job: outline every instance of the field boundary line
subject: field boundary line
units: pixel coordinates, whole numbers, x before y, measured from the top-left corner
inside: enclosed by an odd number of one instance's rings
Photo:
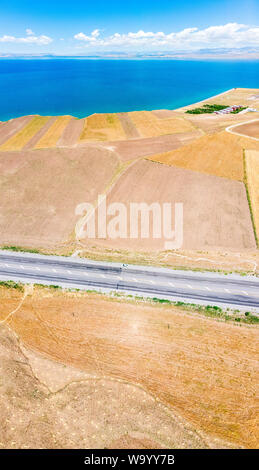
[[[257,249],[259,247],[256,226],[254,217],[252,204],[250,196],[249,187],[247,176],[247,167],[246,154],[246,150],[243,150],[243,154],[244,172],[244,183],[246,191],[247,197],[250,213],[253,228],[255,239]]]

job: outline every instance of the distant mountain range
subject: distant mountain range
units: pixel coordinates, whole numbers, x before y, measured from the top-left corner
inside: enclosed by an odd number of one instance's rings
[[[69,55],[47,54],[28,54],[2,53],[0,52],[0,59],[58,59],[56,58],[65,59],[144,59],[179,59],[177,60],[191,59],[248,59],[252,60],[259,59],[259,48],[253,47],[245,47],[241,48],[224,48],[202,49],[194,51],[169,51],[159,52],[161,51],[153,52],[123,52],[111,51],[103,53],[98,53],[86,55],[86,54]]]

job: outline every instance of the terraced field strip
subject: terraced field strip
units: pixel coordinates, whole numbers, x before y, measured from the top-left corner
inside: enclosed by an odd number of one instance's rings
[[[57,143],[58,146],[64,146],[75,145],[78,141],[80,137],[84,125],[85,119],[82,119],[72,118],[64,130],[60,138]]]
[[[146,111],[141,111],[139,112],[132,112],[128,113],[130,118],[133,122],[142,137],[153,137],[161,135],[171,134],[178,133],[189,132],[195,130],[191,122],[183,118],[179,118],[175,117],[166,119],[160,119],[155,116],[152,112]]]
[[[250,208],[252,212],[252,217],[256,234],[257,242],[258,244],[259,234],[259,151],[247,150],[245,153],[246,177],[246,181],[247,185]]]
[[[45,135],[41,138],[35,146],[34,148],[38,149],[39,148],[44,148],[55,147],[58,141],[66,127],[72,118],[71,116],[59,116],[48,130]]]
[[[21,150],[32,138],[46,123],[51,117],[36,116],[20,131],[12,137],[0,147],[1,150],[8,151]]]
[[[56,118],[57,117],[50,117],[49,119],[33,137],[29,141],[23,148],[23,150],[32,149],[42,137],[43,136],[44,136],[47,131],[52,125],[55,122]]]
[[[238,137],[229,134],[224,131],[214,135],[200,137],[193,142],[178,149],[148,157],[147,158],[152,161],[169,165],[218,176],[240,181],[243,181],[244,174],[243,161],[243,149]]]
[[[1,124],[0,131],[0,146],[7,142],[8,141],[15,135],[16,135],[18,131],[24,128],[34,117],[35,116],[24,116],[19,118],[10,120]]]
[[[121,123],[117,115],[115,114],[96,114],[86,117],[84,127],[82,133],[80,137],[80,141],[85,141],[89,140],[96,141],[102,141],[123,140],[127,138]]]
[[[127,137],[130,138],[138,138],[140,137],[139,133],[136,128],[136,126],[135,126],[130,118],[128,113],[119,113],[117,114],[124,130]]]

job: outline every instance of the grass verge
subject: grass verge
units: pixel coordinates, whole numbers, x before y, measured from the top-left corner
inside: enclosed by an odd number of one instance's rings
[[[247,197],[250,213],[253,228],[256,244],[257,248],[259,247],[258,236],[257,236],[255,220],[254,218],[251,200],[249,190],[247,176],[246,161],[245,150],[243,150],[243,155],[244,173],[244,183],[246,191]]]

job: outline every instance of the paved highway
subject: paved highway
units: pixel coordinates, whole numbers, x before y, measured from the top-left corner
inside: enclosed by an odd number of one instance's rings
[[[25,283],[39,283],[49,285],[57,285],[67,288],[72,288],[100,290],[105,292],[114,291],[120,291],[135,295],[168,299],[208,305],[216,305],[259,311],[259,278],[252,276],[225,275],[223,274],[173,270],[167,269],[91,261],[78,258],[37,255],[26,253],[4,251],[0,251],[0,279],[19,281]]]

